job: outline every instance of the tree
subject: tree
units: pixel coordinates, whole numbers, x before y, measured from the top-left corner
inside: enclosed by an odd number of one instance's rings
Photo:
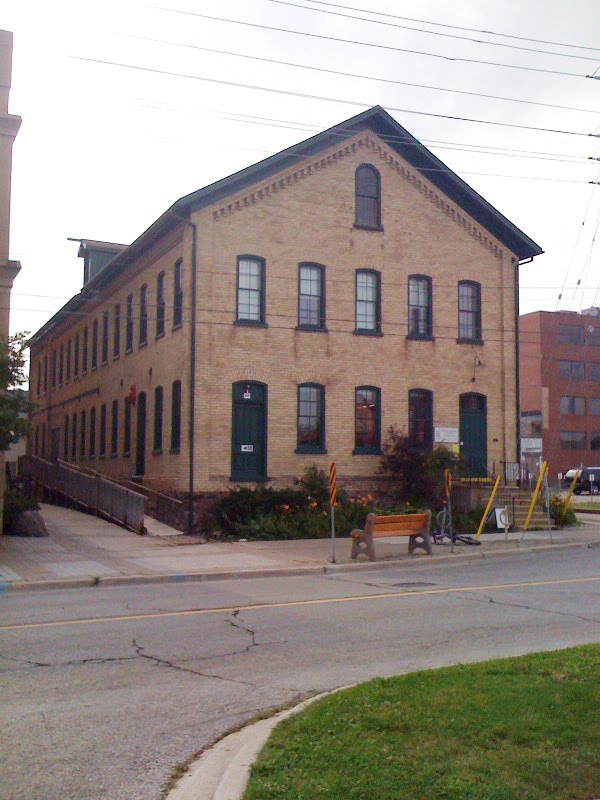
[[[15,439],[26,435],[29,431],[29,424],[28,413],[32,407],[27,398],[27,394],[20,388],[26,381],[24,351],[27,345],[28,332],[21,332],[9,337],[8,344],[0,343],[0,451],[5,451]]]

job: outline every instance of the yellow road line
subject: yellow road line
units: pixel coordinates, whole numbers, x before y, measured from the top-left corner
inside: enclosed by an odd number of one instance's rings
[[[404,591],[303,600],[261,603],[213,608],[158,612],[139,614],[33,623],[22,623],[0,626],[0,631],[55,627],[74,625],[84,625],[115,622],[213,614],[232,613],[237,610],[242,611],[295,607],[336,603],[356,602],[407,597],[417,597],[425,595],[434,595],[507,589],[573,584],[600,581],[600,575],[582,578],[560,579],[515,583],[493,584],[476,586],[450,587],[417,591]]]

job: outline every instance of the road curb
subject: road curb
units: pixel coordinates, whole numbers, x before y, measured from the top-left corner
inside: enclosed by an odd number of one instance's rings
[[[311,704],[325,697],[351,687],[343,686],[330,691],[320,693],[303,701],[291,708],[277,713],[270,717],[251,723],[239,730],[225,736],[203,752],[197,760],[192,763],[173,789],[166,796],[166,800],[241,800],[248,782],[251,768],[274,728],[283,720],[302,711]]]
[[[588,549],[600,546],[600,540],[591,542],[577,542],[533,545],[526,543],[505,549],[500,549],[484,552],[474,549],[468,552],[461,548],[458,552],[436,555],[432,560],[420,555],[415,558],[404,557],[372,562],[315,565],[287,568],[283,567],[234,571],[230,570],[206,573],[172,573],[160,575],[142,575],[94,577],[37,581],[0,582],[0,592],[47,591],[58,589],[98,588],[114,586],[143,585],[155,585],[171,583],[191,583],[264,578],[291,577],[322,574],[329,575],[348,573],[373,571],[400,566],[446,562],[458,559],[467,560],[490,558],[552,550],[580,548]]]

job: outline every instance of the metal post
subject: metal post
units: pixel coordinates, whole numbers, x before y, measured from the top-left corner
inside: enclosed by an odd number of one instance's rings
[[[335,462],[331,462],[329,473],[329,490],[330,512],[330,528],[332,552],[331,563],[336,563],[335,552],[335,515],[336,493],[336,471]]]
[[[550,543],[553,543],[552,530],[550,510],[550,497],[548,483],[548,470],[546,470],[544,474],[544,484],[546,505],[547,513],[547,517],[549,537]]]
[[[335,524],[334,507],[330,507],[330,524],[331,538],[332,552],[331,563],[336,564],[335,549]]]

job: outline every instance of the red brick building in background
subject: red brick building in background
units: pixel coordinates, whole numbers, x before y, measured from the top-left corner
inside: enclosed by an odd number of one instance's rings
[[[540,455],[548,461],[550,482],[555,483],[571,467],[598,466],[600,462],[600,308],[591,308],[580,312],[561,311],[555,312],[540,311],[520,316],[519,350],[520,356],[521,450],[522,459],[532,471],[537,472],[537,465]]]

